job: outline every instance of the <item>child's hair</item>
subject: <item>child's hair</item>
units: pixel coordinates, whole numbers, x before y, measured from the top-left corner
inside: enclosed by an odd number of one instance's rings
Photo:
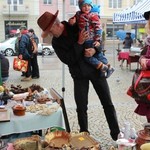
[[[92,2],[92,0],[78,0],[78,3],[80,10],[84,4],[88,4],[92,6],[90,7],[93,7]]]

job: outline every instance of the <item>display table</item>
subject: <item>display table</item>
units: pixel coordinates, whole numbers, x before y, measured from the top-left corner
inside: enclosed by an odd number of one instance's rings
[[[132,46],[130,49],[131,52],[136,53],[141,53],[142,49],[141,51],[141,47],[138,47]]]
[[[59,126],[63,128],[65,128],[64,118],[62,112],[62,108],[60,107],[57,111],[50,115],[46,116],[38,115],[35,113],[26,112],[25,116],[15,116],[12,111],[13,110],[10,110],[11,116],[10,122],[0,122],[0,135],[7,135],[15,133],[21,133],[31,131],[39,130],[48,128],[54,126]]]
[[[121,62],[120,66],[123,67],[123,64],[125,60],[127,61],[126,65],[128,68],[128,64],[130,68],[131,71],[131,63],[137,63],[137,69],[139,67],[139,63],[140,53],[126,52],[119,52],[118,57],[118,61],[122,61]]]

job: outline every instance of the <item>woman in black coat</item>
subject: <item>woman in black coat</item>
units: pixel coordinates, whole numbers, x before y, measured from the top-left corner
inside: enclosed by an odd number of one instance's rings
[[[9,60],[2,54],[0,54],[1,70],[1,72],[2,82],[3,82],[7,81],[9,76]]]

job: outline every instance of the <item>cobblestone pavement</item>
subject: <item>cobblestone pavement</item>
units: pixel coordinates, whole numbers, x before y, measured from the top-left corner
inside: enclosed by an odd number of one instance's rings
[[[64,75],[62,70],[63,66],[55,54],[51,56],[38,56],[38,60],[40,69],[40,79],[33,79],[28,82],[21,82],[21,73],[13,70],[12,65],[13,61],[13,57],[8,57],[11,64],[10,69],[10,75],[8,83],[7,82],[8,86],[12,84],[16,85],[20,84],[24,87],[27,87],[33,84],[38,84],[48,89],[52,87],[58,92],[62,95],[64,95],[64,98],[68,116],[70,125],[72,131],[78,131],[79,127],[78,128],[77,118],[75,110],[75,105],[73,95],[73,86],[72,79],[69,74],[67,66],[64,67]],[[117,59],[117,55],[115,51],[117,44],[112,42],[108,42],[106,46],[107,51],[106,52],[106,56],[110,62],[115,68],[115,72],[113,74],[108,80],[112,97],[112,99],[116,109],[120,128],[124,126],[124,121],[129,121],[132,127],[134,127],[137,131],[143,129],[142,124],[146,122],[146,118],[135,114],[134,111],[137,105],[134,100],[127,96],[126,92],[131,83],[132,78],[134,71],[136,68],[136,64],[132,63],[131,72],[125,65],[122,69],[119,67],[119,63]],[[110,146],[114,143],[109,134],[109,130],[103,111],[103,109],[95,92],[90,84],[89,97],[89,107],[88,111],[89,119],[89,130],[92,136],[100,142],[103,150],[108,150]],[[65,87],[65,91],[66,92],[62,93],[62,87]]]

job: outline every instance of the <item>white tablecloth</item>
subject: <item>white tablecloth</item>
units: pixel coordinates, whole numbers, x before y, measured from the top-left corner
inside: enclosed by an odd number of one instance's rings
[[[131,47],[130,50],[130,52],[138,53],[142,53],[140,52],[142,51],[140,47]]]
[[[61,107],[56,112],[48,116],[36,115],[38,114],[34,113],[26,112],[25,116],[15,116],[11,110],[11,118],[10,122],[0,122],[0,135],[7,135],[15,133],[21,133],[31,131],[39,130],[48,128],[54,126],[58,126],[64,128],[65,128],[64,120]]]

